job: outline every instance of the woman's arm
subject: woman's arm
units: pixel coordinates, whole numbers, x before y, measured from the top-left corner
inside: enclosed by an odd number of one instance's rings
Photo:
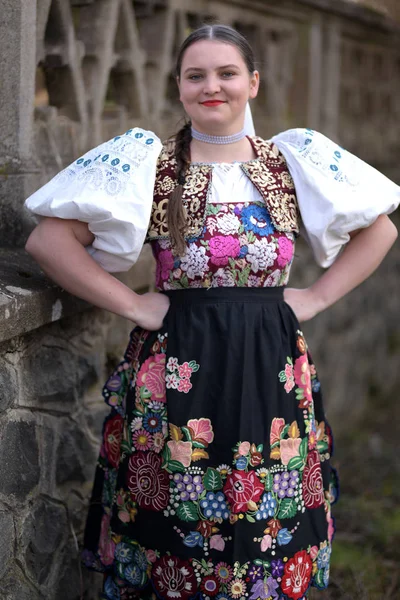
[[[297,289],[289,288],[285,290],[284,295],[285,301],[291,306],[300,322],[310,319],[333,304],[369,277],[377,268],[397,238],[397,229],[386,215],[381,215],[374,223],[367,228],[352,232],[351,239],[345,247],[343,251],[333,264],[313,285],[305,289]]]
[[[54,281],[67,291],[97,306],[129,319],[146,329],[155,330],[161,327],[163,319],[168,309],[169,299],[163,294],[150,293],[140,296],[99,266],[84,248],[93,242],[94,236],[89,230],[87,224],[79,221],[54,218],[46,218],[32,232],[26,244],[26,250],[39,264],[45,273]]]

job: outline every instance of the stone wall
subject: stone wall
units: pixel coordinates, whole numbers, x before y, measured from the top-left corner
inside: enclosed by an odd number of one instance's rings
[[[175,49],[191,28],[212,17],[236,26],[249,37],[258,56],[263,86],[253,108],[258,133],[266,136],[289,126],[310,126],[319,129],[400,181],[399,108],[400,28],[386,16],[340,0],[333,3],[322,0],[229,0],[191,0],[190,5],[182,0],[1,0],[0,41],[0,403],[0,600],[71,600],[96,598],[101,578],[80,571],[78,555],[104,411],[100,394],[102,381],[119,359],[127,339],[129,324],[71,297],[48,281],[21,248],[34,222],[21,208],[26,196],[89,147],[136,124],[154,129],[160,136],[172,134],[181,118],[172,72]],[[323,380],[329,416],[339,435],[351,431],[376,402],[388,408],[398,388],[400,337],[397,307],[399,244],[368,282],[304,328]],[[153,263],[148,248],[124,281],[139,291],[151,287]],[[300,243],[292,285],[306,285],[319,275],[308,249]],[[387,442],[387,414],[378,416],[370,452],[381,452]]]

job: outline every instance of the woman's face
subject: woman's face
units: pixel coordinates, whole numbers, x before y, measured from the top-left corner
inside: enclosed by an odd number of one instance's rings
[[[191,119],[193,127],[204,133],[219,135],[228,135],[239,132],[243,127],[245,111],[247,101],[257,95],[259,84],[259,75],[256,70],[252,75],[248,70],[246,64],[238,49],[233,45],[213,40],[204,40],[193,43],[186,51],[183,58],[180,76],[178,80],[181,101],[187,114]]]

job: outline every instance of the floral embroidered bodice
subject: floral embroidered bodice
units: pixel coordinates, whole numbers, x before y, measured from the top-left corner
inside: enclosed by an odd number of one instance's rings
[[[185,256],[178,258],[173,256],[169,239],[161,239],[152,243],[154,255],[157,261],[156,282],[158,289],[165,290],[206,287],[268,287],[285,285],[288,280],[294,252],[294,234],[277,231],[272,223],[267,209],[263,202],[249,202],[215,203],[208,202],[205,223],[202,234],[198,237],[188,241]]]

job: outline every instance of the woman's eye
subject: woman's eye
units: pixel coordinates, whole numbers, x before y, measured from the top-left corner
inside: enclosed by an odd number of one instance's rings
[[[225,77],[229,77],[227,78],[234,76],[234,73],[232,72],[224,72],[223,75]]]
[[[192,74],[194,75],[189,75],[188,79],[194,81],[195,81],[201,78],[201,75],[197,74]]]

